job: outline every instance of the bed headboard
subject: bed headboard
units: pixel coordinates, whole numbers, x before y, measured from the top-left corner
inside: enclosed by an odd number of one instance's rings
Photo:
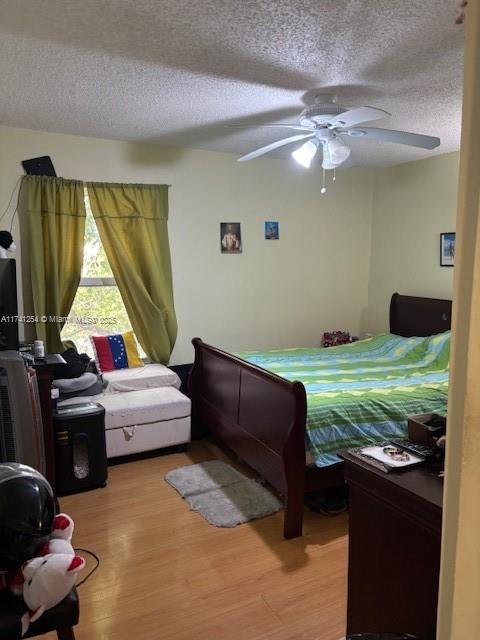
[[[392,296],[390,304],[390,332],[399,335],[407,337],[414,336],[425,336],[432,335],[446,331],[451,328],[451,320],[452,302],[448,300],[418,297],[401,295],[395,292]]]

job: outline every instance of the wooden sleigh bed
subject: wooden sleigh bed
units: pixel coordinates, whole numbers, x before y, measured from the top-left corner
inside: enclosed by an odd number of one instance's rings
[[[305,466],[305,439],[307,404],[305,388],[301,382],[291,382],[264,369],[205,343],[199,338],[194,338],[195,358],[189,381],[189,387],[192,404],[192,421],[204,427],[237,454],[239,458],[255,470],[284,497],[284,537],[289,538],[300,536],[302,532],[304,493],[341,484],[343,480],[343,462],[324,467]],[[405,296],[394,293],[390,305],[390,332],[404,337],[433,335],[451,329],[451,301],[446,300]]]

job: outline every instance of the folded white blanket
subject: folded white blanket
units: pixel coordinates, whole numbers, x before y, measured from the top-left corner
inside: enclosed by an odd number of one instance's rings
[[[174,387],[178,389],[181,383],[177,374],[162,364],[156,363],[151,363],[143,367],[120,369],[103,373],[103,377],[106,393],[112,393],[130,391],[134,391],[162,387]]]

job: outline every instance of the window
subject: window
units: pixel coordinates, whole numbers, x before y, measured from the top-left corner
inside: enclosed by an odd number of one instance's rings
[[[87,188],[85,187],[84,194],[86,214],[85,241],[81,281],[67,322],[62,331],[62,340],[73,340],[79,352],[85,352],[93,357],[93,351],[89,337],[93,335],[108,335],[114,333],[120,333],[131,330],[131,325],[118,288],[116,284],[104,250],[101,243],[96,224],[91,211]],[[139,347],[140,356],[145,355]]]

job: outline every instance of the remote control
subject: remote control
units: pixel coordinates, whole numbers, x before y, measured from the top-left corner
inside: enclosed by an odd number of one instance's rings
[[[394,439],[390,441],[395,445],[411,453],[425,458],[435,456],[435,447],[431,447],[424,445],[418,444],[406,439]]]

